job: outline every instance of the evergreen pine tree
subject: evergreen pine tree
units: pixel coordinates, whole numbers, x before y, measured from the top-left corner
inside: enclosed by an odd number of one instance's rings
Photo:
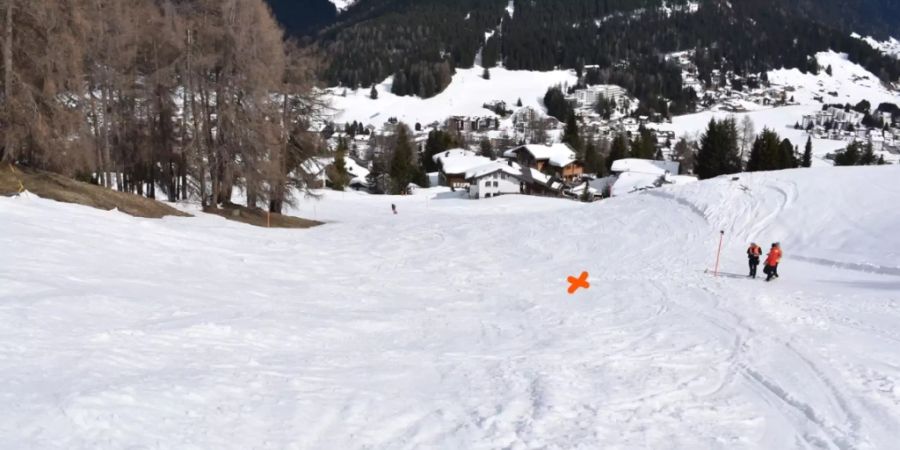
[[[778,163],[777,169],[786,169],[795,168],[798,166],[795,154],[795,148],[789,139],[785,139],[780,143]]]
[[[544,97],[544,105],[547,109],[547,114],[550,116],[555,118],[561,122],[567,122],[568,116],[573,113],[571,105],[566,101],[565,96],[560,87],[550,87]]]
[[[340,139],[335,156],[335,160],[330,178],[331,178],[333,190],[334,189],[342,192],[349,183],[350,179],[346,166],[345,156],[347,152],[347,145],[345,139]]]
[[[874,153],[872,144],[869,141],[864,147],[863,153],[861,155],[859,161],[859,165],[873,165],[877,163],[877,159]]]
[[[782,143],[778,134],[772,130],[765,128],[755,141],[751,149],[750,157],[747,168],[748,171],[765,171],[778,170],[783,168],[784,160],[782,152]]]
[[[802,159],[802,167],[808,168],[811,167],[812,161],[812,146],[811,137],[809,137],[807,142],[805,148]]]
[[[458,145],[454,140],[452,135],[442,130],[432,130],[428,135],[425,146],[425,150],[423,156],[423,167],[426,172],[435,172],[439,170],[438,163],[434,161],[434,156],[449,149],[454,146]]]
[[[885,165],[886,163],[886,162],[883,155],[880,155],[878,160],[877,165]]]
[[[696,173],[700,179],[712,178],[720,175],[739,172],[741,167],[738,145],[738,136],[737,127],[734,119],[726,119],[720,122],[712,119],[709,124],[707,130],[702,137],[696,163]]]
[[[611,171],[611,167],[615,161],[628,158],[628,143],[626,137],[622,134],[618,134],[613,140],[611,146],[610,153],[607,158],[606,165],[607,172]]]
[[[847,147],[844,151],[837,154],[834,159],[834,164],[837,166],[849,166],[858,165],[860,158],[860,144],[857,142],[853,142],[847,146]]]
[[[762,165],[763,155],[765,147],[762,138],[763,135],[760,135],[754,140],[746,167],[747,172],[751,172],[763,170]],[[765,133],[768,130],[764,130]]]
[[[479,147],[480,147],[480,155],[484,157],[490,158],[491,160],[495,160],[496,156],[494,152],[493,147],[490,140],[486,138],[481,140]]]
[[[582,139],[581,141],[577,120],[574,114],[570,114],[566,122],[564,133],[562,138],[562,142],[567,144],[572,147],[579,156],[582,154],[583,146]]]
[[[414,165],[414,156],[413,145],[410,139],[408,129],[404,124],[400,124],[397,129],[393,154],[390,162],[389,173],[391,180],[391,192],[396,195],[404,194],[409,184],[413,182],[416,175],[416,168]]]
[[[523,103],[520,97],[517,101],[516,106],[518,107],[522,107],[523,105]]]
[[[655,137],[649,129],[642,125],[639,128],[639,132],[632,144],[632,157],[643,159],[656,159],[656,146],[657,142]]]
[[[396,95],[401,96],[408,95],[408,88],[404,71],[401,70],[396,72],[394,76],[393,81],[391,88],[391,92]]]
[[[600,176],[603,169],[602,161],[593,139],[588,139],[585,145],[584,156],[584,162],[585,172],[589,174],[594,174]]]
[[[601,95],[594,106],[594,110],[605,120],[609,120],[615,111],[616,106],[616,102]]]
[[[483,70],[482,78],[485,80],[490,80],[491,78],[490,70],[486,67]]]
[[[375,85],[373,85],[370,91],[370,98],[373,100],[377,100],[378,98],[378,91]]]

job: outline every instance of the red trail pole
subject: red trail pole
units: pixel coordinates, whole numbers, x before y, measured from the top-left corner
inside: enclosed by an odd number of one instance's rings
[[[724,230],[720,230],[720,239],[718,247],[715,266],[714,275],[716,278],[718,275],[718,270],[722,245],[724,237]]]

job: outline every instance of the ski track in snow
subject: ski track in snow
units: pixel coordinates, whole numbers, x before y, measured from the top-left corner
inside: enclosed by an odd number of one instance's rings
[[[877,207],[900,194],[895,167],[854,169],[832,168],[727,177],[678,188],[668,188],[591,204],[514,196],[481,201],[455,199],[447,192],[398,198],[330,193],[318,204],[302,201],[296,211],[331,223],[311,230],[261,230],[207,216],[148,220],[31,198],[0,198],[0,401],[0,448],[566,448],[890,448],[900,424],[900,279],[893,271],[900,239],[886,232],[900,221],[897,211]],[[786,255],[778,282],[744,279],[747,240],[782,240]],[[592,289],[567,296],[565,276],[589,270]],[[713,264],[719,229],[727,230],[720,278],[703,272]],[[854,264],[887,269],[868,273],[853,269]],[[832,188],[836,170],[841,170],[842,189]],[[833,266],[810,260],[819,257],[844,263]],[[389,203],[397,203],[399,216],[389,214]]]

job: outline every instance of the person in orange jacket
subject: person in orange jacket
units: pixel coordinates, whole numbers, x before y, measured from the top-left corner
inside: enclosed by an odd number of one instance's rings
[[[766,281],[771,281],[772,278],[778,278],[777,268],[782,256],[782,251],[779,243],[772,243],[772,247],[767,256],[764,271],[767,275]]]
[[[761,248],[755,243],[751,243],[747,251],[750,272],[749,277],[756,279],[757,269],[760,262]]]

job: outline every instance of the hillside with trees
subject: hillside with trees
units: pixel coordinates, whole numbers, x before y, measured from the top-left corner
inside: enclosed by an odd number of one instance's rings
[[[234,189],[244,190],[248,206],[280,212],[293,186],[307,185],[293,175],[321,146],[318,135],[310,132],[310,125],[323,105],[313,86],[317,59],[287,40],[264,0],[225,2],[214,0],[156,1],[152,0],[88,1],[0,0],[0,35],[4,36],[0,106],[0,158],[5,162],[62,173],[118,190],[172,201],[194,197],[208,207],[230,202]]]
[[[334,4],[328,0],[266,0],[275,16],[281,23],[286,32],[291,36],[300,37],[306,36],[334,23],[337,18],[338,12]]]
[[[848,7],[832,5],[832,1],[816,2],[816,8],[805,8],[787,0],[699,1],[699,8],[691,8],[686,1],[638,0],[549,0],[538,2],[514,1],[514,13],[510,14],[505,0],[445,2],[436,0],[361,0],[317,36],[316,44],[327,57],[326,81],[332,85],[364,88],[394,75],[394,94],[430,97],[444,90],[456,68],[473,66],[478,54],[486,67],[501,64],[508,68],[526,70],[575,69],[581,77],[588,75],[584,67],[592,65],[594,82],[620,84],[639,99],[647,111],[667,115],[692,111],[691,93],[683,90],[680,70],[662,59],[666,53],[694,49],[701,80],[710,84],[714,70],[732,71],[739,75],[762,72],[787,66],[813,72],[821,70],[810,56],[829,49],[844,53],[886,81],[900,79],[900,61],[884,56],[846,32],[856,14],[841,15]],[[870,6],[876,0],[858,0],[860,13],[875,10],[887,12],[882,20],[898,23],[892,5]]]

